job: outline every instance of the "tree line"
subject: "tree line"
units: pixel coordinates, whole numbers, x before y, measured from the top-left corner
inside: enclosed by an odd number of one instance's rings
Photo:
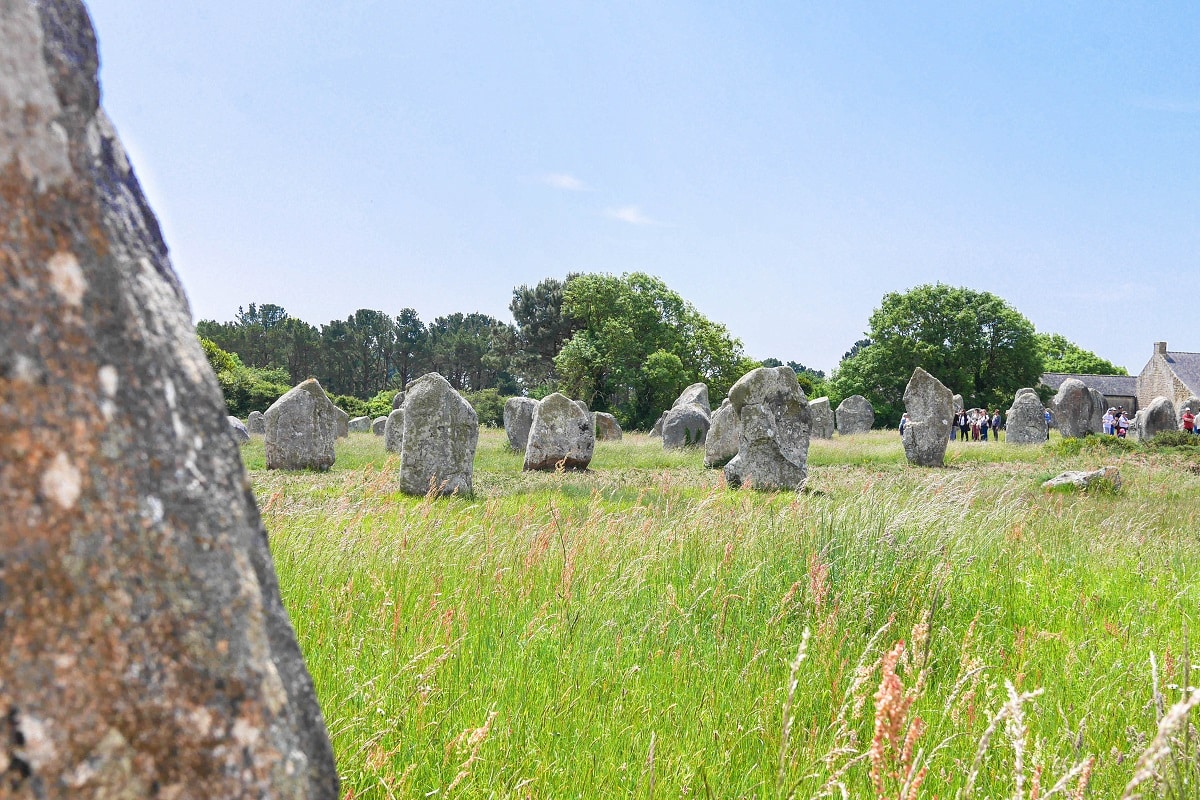
[[[1002,299],[990,293],[936,283],[886,295],[869,320],[869,331],[849,349],[830,377],[795,360],[751,359],[724,325],[708,319],[660,279],[643,273],[572,274],[514,288],[509,306],[513,323],[479,313],[454,313],[424,323],[414,309],[404,308],[394,315],[367,308],[317,327],[290,315],[283,307],[268,303],[240,306],[233,322],[200,321],[196,328],[224,391],[231,414],[264,409],[292,385],[315,376],[342,407],[352,414],[386,414],[393,394],[424,373],[435,370],[472,400],[484,421],[498,424],[504,396],[522,394],[538,398],[556,390],[585,401],[593,410],[613,412],[626,428],[647,429],[685,386],[702,380],[716,402],[742,374],[760,365],[792,367],[809,397],[828,396],[832,405],[855,393],[872,400],[880,424],[894,424],[903,410],[903,390],[914,368],[920,365],[964,397],[968,405],[1005,409],[1017,388],[1036,385],[1043,371],[1124,374],[1124,370],[1059,336],[1037,333],[1032,323]]]

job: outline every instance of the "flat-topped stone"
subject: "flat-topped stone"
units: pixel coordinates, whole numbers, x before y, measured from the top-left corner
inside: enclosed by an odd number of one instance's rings
[[[316,379],[310,378],[294,387],[278,399],[265,411],[265,447],[266,465],[268,469],[300,470],[305,469],[323,471],[329,469],[335,461],[336,419],[335,408]]]

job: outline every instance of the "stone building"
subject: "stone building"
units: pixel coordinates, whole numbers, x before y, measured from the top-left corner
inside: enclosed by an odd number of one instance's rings
[[[1101,375],[1057,373],[1044,373],[1041,378],[1041,383],[1056,392],[1067,379],[1074,378],[1079,380],[1089,388],[1100,392],[1105,398],[1109,406],[1123,408],[1132,415],[1139,407],[1137,385],[1139,378],[1135,376]]]
[[[1166,342],[1155,342],[1152,356],[1136,379],[1136,393],[1140,406],[1146,406],[1157,397],[1165,396],[1178,406],[1190,397],[1200,396],[1200,353],[1168,351]]]

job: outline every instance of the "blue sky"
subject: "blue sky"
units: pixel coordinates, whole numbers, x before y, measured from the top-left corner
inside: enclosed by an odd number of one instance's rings
[[[317,326],[361,308],[415,308],[427,322],[444,313],[481,311],[507,320],[512,287],[572,271],[651,272],[742,339],[750,356],[793,359],[828,372],[861,334],[884,293],[936,281],[996,292],[1045,332],[1058,332],[1136,373],[1161,339],[1175,350],[1200,350],[1200,3],[1111,3],[462,3],[91,0],[100,42],[104,99],[159,216],[196,318],[231,319],[240,304],[272,301]]]

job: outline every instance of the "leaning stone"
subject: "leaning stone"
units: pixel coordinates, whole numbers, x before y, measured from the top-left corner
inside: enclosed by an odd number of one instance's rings
[[[705,440],[705,452],[704,465],[708,468],[721,468],[736,456],[740,443],[740,433],[735,412],[730,401],[727,397],[720,407],[712,414],[711,425]]]
[[[348,431],[354,433],[367,433],[371,431],[372,419],[368,416],[360,416],[349,419],[348,426]]]
[[[242,444],[249,441],[250,435],[246,425],[241,422],[241,420],[233,416],[228,416],[228,420],[231,433],[238,444]]]
[[[385,420],[383,439],[386,451],[400,454],[403,450],[403,430],[404,414],[403,407],[392,411]]]
[[[592,416],[562,394],[554,393],[539,401],[534,411],[523,467],[524,470],[554,471],[560,467],[567,470],[585,470],[590,463],[594,450],[595,436]]]
[[[837,432],[843,436],[853,435],[868,432],[873,428],[875,417],[872,405],[866,398],[860,395],[853,395],[846,398],[840,403],[835,412]]]
[[[616,418],[611,414],[603,412],[593,412],[596,437],[597,440],[605,440],[618,441],[622,439],[622,430]]]
[[[1177,417],[1173,401],[1165,396],[1158,396],[1149,405],[1139,410],[1135,416],[1131,432],[1136,440],[1141,441],[1149,440],[1159,433],[1177,430]]]
[[[392,403],[392,409],[395,410],[401,408],[406,397],[406,392],[402,389],[394,395]]]
[[[729,487],[748,485],[757,490],[801,489],[807,477],[807,456],[811,427],[811,416],[807,400],[792,369],[783,365],[776,368],[758,368],[744,375],[730,390],[729,395],[739,428],[739,446],[737,454],[723,469]]]
[[[295,470],[308,469],[326,471],[333,465],[335,458],[336,421],[335,408],[316,379],[310,378],[290,390],[272,404],[265,413],[265,452],[267,469]]]
[[[954,396],[948,388],[922,368],[917,367],[906,387],[904,395],[905,408],[910,418],[901,436],[907,460],[914,465],[930,467],[942,466],[954,415]]]
[[[1087,386],[1080,379],[1068,378],[1060,386],[1051,404],[1051,408],[1055,425],[1064,438],[1079,438],[1093,432],[1091,429],[1094,400]]]
[[[1047,425],[1045,417],[1045,408],[1035,392],[1030,389],[1022,389],[1017,392],[1012,406],[1005,415],[1006,443],[1015,445],[1044,444],[1047,439]]]
[[[371,425],[371,431],[374,435],[382,437],[385,432],[385,428],[387,420],[387,416],[380,416],[373,419]]]
[[[246,423],[247,430],[252,435],[265,435],[265,421],[262,412],[257,411],[253,411],[249,413]]]
[[[953,394],[953,412],[956,414],[964,409],[964,400],[962,394]]]
[[[509,397],[505,404],[503,414],[503,424],[510,446],[513,450],[522,451],[526,448],[535,410],[539,401],[526,397]]]
[[[703,382],[699,382],[689,386],[683,390],[672,405],[673,409],[679,408],[690,405],[694,405],[704,410],[705,413],[711,416],[711,406],[709,400],[708,386]]]
[[[185,296],[168,258],[161,232],[117,135],[99,105],[97,44],[85,8],[78,0],[0,0],[0,340],[0,796],[19,798],[218,798],[251,797],[334,799],[340,796],[333,755],[310,678],[281,598],[266,533],[234,441],[220,389],[197,340]]]
[[[472,495],[473,464],[478,438],[478,417],[472,406],[438,373],[428,373],[407,386],[405,402],[400,409],[391,413],[400,415],[403,451],[401,455],[400,489],[411,496],[432,493],[443,495]]]
[[[668,413],[664,411],[660,416],[651,430],[649,435],[653,438],[662,436],[662,429]]]
[[[1044,482],[1041,487],[1049,489],[1061,486],[1070,485],[1080,489],[1086,489],[1099,480],[1106,482],[1114,489],[1119,489],[1122,484],[1120,473],[1116,467],[1106,466],[1094,471],[1068,471],[1061,473],[1057,476]]]
[[[576,400],[572,401],[585,413],[591,413],[587,405],[584,401],[580,400]]]
[[[668,410],[662,429],[662,440],[664,449],[675,449],[687,446],[697,446],[705,443],[711,422],[709,414],[697,404],[688,404]]]
[[[835,429],[834,414],[827,396],[808,401],[812,419],[812,438],[832,439]]]

